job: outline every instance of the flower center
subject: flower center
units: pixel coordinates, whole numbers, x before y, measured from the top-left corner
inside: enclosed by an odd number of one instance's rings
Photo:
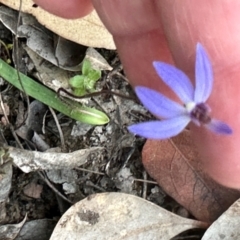
[[[198,120],[200,123],[205,124],[209,123],[211,120],[210,113],[210,109],[206,104],[202,103],[198,104],[196,104],[194,108],[190,111],[190,114],[191,118]]]

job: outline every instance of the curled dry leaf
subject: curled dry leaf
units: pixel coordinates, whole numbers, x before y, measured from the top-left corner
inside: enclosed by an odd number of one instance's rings
[[[205,233],[202,239],[203,240],[220,240],[224,239],[231,240],[238,240],[240,237],[240,230],[239,226],[240,220],[240,200],[237,200],[233,205],[216,220],[209,228]]]
[[[12,184],[12,160],[9,155],[8,151],[4,148],[2,148],[4,147],[0,148],[0,203],[5,202],[7,202],[11,188]]]
[[[47,86],[57,92],[60,87],[67,89],[69,89],[70,88],[69,83],[69,79],[72,75],[69,74],[69,72],[57,67],[51,63],[47,61],[43,61],[42,57],[37,54],[32,50],[28,47],[26,45],[25,49],[31,59],[32,60],[37,71],[38,72],[36,77],[46,86]]]
[[[191,228],[206,228],[207,224],[203,222],[182,218],[163,209],[154,204],[143,199],[135,196],[122,193],[103,193],[90,196],[72,206],[62,217],[55,228],[50,240],[61,240],[66,239],[77,240],[81,239],[88,240],[102,240],[109,239],[120,240],[118,239],[131,240],[150,240],[155,239],[168,240],[180,233]]]
[[[83,149],[69,153],[44,152],[32,151],[10,147],[8,149],[9,156],[13,159],[13,161],[23,172],[27,173],[33,171],[39,170],[56,169],[72,169],[85,163],[86,163],[91,154],[99,153],[103,148],[95,147],[87,149]]]
[[[106,70],[111,71],[113,69],[108,63],[102,55],[97,52],[94,48],[91,48],[89,47],[86,52],[86,57],[85,59],[89,60],[93,69],[100,70]]]
[[[19,233],[22,227],[26,221],[27,219],[27,214],[24,219],[19,223],[17,224],[13,224],[1,225],[0,228],[0,239],[2,240],[6,240],[15,239],[16,237]]]
[[[184,131],[183,133],[172,139],[159,141],[153,140],[148,140],[145,145],[142,152],[142,161],[147,171],[158,183],[166,192],[169,195],[191,212],[197,219],[208,222],[212,222],[224,212],[240,195],[239,191],[229,189],[222,186],[215,182],[202,171],[198,154],[193,145],[188,131]]]
[[[38,240],[49,240],[49,239],[54,228],[56,224],[56,222],[55,220],[47,219],[37,219],[39,220],[34,220],[26,222],[22,228],[15,240],[27,240],[31,239]]]
[[[18,38],[22,38],[26,39],[26,45],[33,51],[40,56],[44,59],[56,66],[63,69],[71,71],[79,71],[81,68],[81,63],[84,59],[87,47],[61,37],[53,33],[39,23],[32,15],[25,13],[21,13],[21,20],[16,30],[16,24],[18,21],[18,12],[12,9],[5,6],[0,6],[0,20],[15,36],[16,34]],[[25,54],[18,51],[17,55],[20,59],[20,54]],[[15,55],[13,53],[13,59],[16,63]],[[25,46],[22,44],[18,46],[20,50],[21,48],[20,46]],[[26,67],[24,64],[23,70],[24,72]]]
[[[45,11],[39,7],[35,8],[33,6],[34,2],[31,0],[22,0],[22,11],[34,15],[38,20],[41,24],[45,26],[52,31],[65,38],[86,46],[111,49],[116,49],[112,36],[105,27],[99,18],[96,12],[94,11],[86,17],[79,19],[74,20],[64,19],[53,15]],[[19,6],[20,2],[13,0],[1,0],[2,3],[16,10],[19,10]]]

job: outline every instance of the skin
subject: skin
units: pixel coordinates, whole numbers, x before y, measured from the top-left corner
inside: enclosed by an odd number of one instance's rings
[[[214,88],[208,102],[212,110],[212,116],[229,124],[235,132],[230,136],[220,136],[212,133],[204,128],[191,126],[192,136],[200,152],[202,162],[206,172],[221,184],[234,188],[240,188],[240,113],[239,109],[240,97],[240,25],[240,0],[231,0],[227,1],[221,0],[202,0],[197,2],[190,0],[140,0],[136,1],[122,0],[88,0],[51,0],[37,0],[36,3],[47,10],[57,15],[68,18],[82,17],[91,11],[93,5],[106,26],[113,35],[122,62],[126,73],[132,85],[143,85],[158,90],[172,98],[176,98],[157,76],[152,66],[153,60],[157,60],[177,64],[175,65],[181,69],[194,81],[195,47],[197,42],[201,43],[207,51],[212,62],[214,73]]]

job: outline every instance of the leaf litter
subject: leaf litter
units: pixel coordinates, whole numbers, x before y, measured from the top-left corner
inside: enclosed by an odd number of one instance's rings
[[[190,213],[200,220],[208,222],[212,222],[218,218],[240,195],[239,191],[230,189],[222,186],[211,179],[202,170],[200,164],[199,157],[191,141],[189,133],[187,130],[180,135],[169,140],[161,141],[147,140],[142,152],[143,162],[147,171],[158,183],[166,192],[183,206],[190,211]]]
[[[30,134],[27,138],[21,137],[20,141],[26,150],[17,150],[17,143],[8,130],[7,125],[3,125],[3,118],[0,125],[5,126],[0,136],[1,144],[11,146],[4,156],[10,161],[15,161],[24,152],[30,154],[39,154],[33,158],[25,165],[33,169],[27,175],[21,172],[17,167],[13,167],[12,189],[9,194],[9,184],[7,194],[10,198],[10,202],[6,202],[4,197],[0,210],[0,222],[4,224],[16,222],[20,222],[28,212],[28,223],[33,223],[33,219],[50,218],[58,219],[62,216],[51,238],[52,240],[56,233],[60,234],[62,229],[79,225],[71,234],[82,234],[81,224],[88,227],[89,232],[84,232],[84,239],[92,239],[96,225],[104,231],[95,237],[106,239],[110,227],[117,229],[118,239],[171,239],[178,234],[188,229],[197,228],[208,228],[209,223],[216,219],[239,197],[238,192],[221,187],[203,175],[199,166],[187,163],[186,159],[194,160],[196,156],[191,151],[190,143],[183,138],[170,140],[166,146],[148,140],[143,150],[143,162],[150,175],[158,182],[161,187],[151,183],[145,188],[146,183],[137,180],[143,179],[144,173],[141,163],[141,150],[145,139],[135,138],[127,133],[126,127],[133,123],[151,118],[148,112],[136,102],[109,95],[101,95],[85,102],[93,106],[100,106],[109,116],[111,120],[106,126],[101,126],[88,128],[84,134],[78,134],[76,128],[74,134],[71,134],[75,122],[60,114],[56,115],[62,130],[65,142],[64,153],[52,148],[61,145],[56,124],[49,112],[45,111],[44,116],[35,121],[42,127],[37,130],[31,125],[30,130],[41,138],[50,153],[36,151],[36,146]],[[98,85],[98,90],[105,89],[117,91],[134,96],[130,86],[120,75],[110,74],[106,71]],[[19,93],[14,90],[9,90],[2,95],[5,106],[9,106],[11,119],[11,123],[14,124],[14,118],[18,118],[21,109],[25,102]],[[65,153],[97,148],[102,147],[104,150],[98,153],[94,152],[75,166],[71,165],[71,154]],[[111,64],[109,70],[113,67],[114,71],[118,73],[120,63],[116,53],[104,50],[104,56]],[[33,162],[48,154],[42,158],[48,165],[54,153],[58,164],[50,165],[42,174],[37,171],[42,166]],[[197,218],[206,222],[201,222],[177,216],[171,211],[188,218],[188,211]],[[165,161],[164,165],[159,159],[162,155],[178,161]],[[23,51],[28,67],[31,63],[31,58]],[[143,195],[161,207],[140,199]],[[33,190],[26,192],[34,184],[39,189],[35,194]],[[163,190],[181,204],[179,205],[167,196]],[[34,76],[34,68],[30,67],[27,72]],[[191,239],[191,232],[181,236]],[[85,210],[79,210],[78,206],[84,206]],[[52,82],[59,78],[53,75]],[[156,158],[149,159],[154,152]],[[27,234],[35,228],[29,227]],[[11,152],[17,151],[15,155],[11,157]],[[63,156],[63,166],[59,156]],[[102,222],[101,216],[108,220]],[[101,193],[103,192],[120,192],[118,193]],[[58,71],[58,65],[53,72]],[[8,89],[6,83],[2,86]],[[229,216],[225,221],[231,221]],[[211,229],[217,229],[213,224]],[[199,240],[202,234],[197,234]],[[72,203],[77,203],[70,208]],[[38,73],[43,72],[38,69]],[[89,233],[90,238],[86,238]],[[196,234],[192,237],[196,239]],[[44,239],[49,239],[49,235]],[[234,211],[238,209],[233,207]],[[128,193],[133,195],[122,194]]]

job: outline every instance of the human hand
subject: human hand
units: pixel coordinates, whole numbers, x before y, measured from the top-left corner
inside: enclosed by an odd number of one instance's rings
[[[216,135],[202,128],[191,126],[193,137],[200,153],[205,170],[217,181],[229,187],[240,188],[240,150],[239,146],[240,138],[240,113],[238,105],[240,101],[240,72],[238,68],[240,61],[240,24],[240,4],[238,0],[227,1],[211,0],[213,1],[204,0],[196,2],[190,0],[174,1],[164,0],[155,1],[143,0],[134,1],[124,0],[93,0],[92,2],[97,12],[108,29],[113,35],[125,71],[132,85],[140,85],[155,89],[173,98],[174,96],[158,77],[152,65],[153,61],[173,62],[186,73],[194,80],[195,49],[197,41],[201,43],[207,51],[212,62],[214,74],[214,82],[213,91],[208,101],[211,107],[214,118],[220,119],[230,125],[233,130],[232,136],[222,136]],[[36,0],[34,1],[47,10],[63,17],[74,18],[84,16],[92,10],[91,0],[71,0],[67,1],[59,0]]]

